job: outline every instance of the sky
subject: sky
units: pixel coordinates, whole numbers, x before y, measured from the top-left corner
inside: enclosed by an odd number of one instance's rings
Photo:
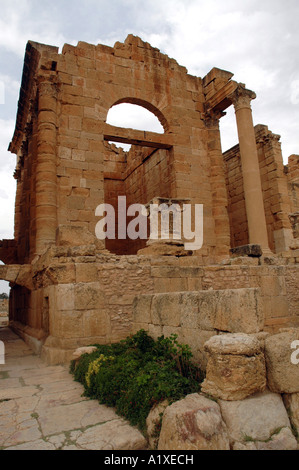
[[[75,0],[0,0],[0,222],[0,239],[13,238],[14,199],[16,186],[13,176],[16,161],[14,156],[7,151],[14,129],[25,48],[28,40],[59,46],[60,50],[65,43],[76,45],[80,41],[113,46],[116,41],[123,42],[129,33],[137,35],[187,68],[190,74],[204,77],[214,66],[234,73],[233,79],[243,83],[258,95],[252,103],[254,124],[267,124],[272,132],[281,135],[283,157],[286,164],[289,155],[299,152],[299,0],[162,0]],[[221,122],[222,147],[224,151],[237,143],[237,132],[232,106]],[[111,124],[118,125],[128,113],[120,111],[109,118]],[[145,118],[139,118],[144,126],[152,124]],[[8,289],[0,283],[0,292]]]

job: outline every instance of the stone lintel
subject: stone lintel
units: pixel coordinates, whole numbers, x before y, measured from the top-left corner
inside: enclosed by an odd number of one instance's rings
[[[233,73],[225,70],[220,69],[216,67],[213,67],[203,79],[203,85],[204,87],[208,86],[211,82],[217,79],[229,81],[234,75]]]
[[[208,112],[211,110],[223,111],[232,105],[232,101],[230,97],[234,91],[238,88],[239,84],[235,81],[230,81],[227,83],[213,94],[206,102],[206,109]]]
[[[121,128],[114,126],[106,124],[104,128],[104,141],[112,141],[135,145],[142,146],[165,149],[170,149],[172,146],[172,139],[170,135],[160,134],[151,132],[134,130],[133,129]]]

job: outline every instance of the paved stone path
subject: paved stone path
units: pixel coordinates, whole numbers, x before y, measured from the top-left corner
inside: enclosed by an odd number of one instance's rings
[[[98,403],[97,401],[82,397],[83,389],[82,385],[74,381],[68,370],[68,366],[46,366],[39,357],[33,354],[29,347],[8,328],[0,328],[0,339],[5,345],[5,365],[0,365],[0,450],[138,450],[146,448],[146,441],[139,431],[117,415],[114,410]]]

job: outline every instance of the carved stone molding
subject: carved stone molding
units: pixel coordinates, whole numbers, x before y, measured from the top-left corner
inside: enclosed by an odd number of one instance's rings
[[[39,96],[50,96],[57,97],[57,91],[58,93],[57,84],[53,82],[47,78],[43,77],[44,76],[39,76],[38,79],[38,88]]]
[[[218,128],[220,118],[226,115],[226,112],[221,111],[216,109],[208,109],[203,115],[203,119],[205,123],[206,127],[211,128]]]
[[[235,91],[230,95],[229,94],[229,98],[232,102],[236,112],[240,109],[247,108],[251,109],[251,100],[255,99],[257,95],[253,91],[246,89],[244,84],[239,84]]]

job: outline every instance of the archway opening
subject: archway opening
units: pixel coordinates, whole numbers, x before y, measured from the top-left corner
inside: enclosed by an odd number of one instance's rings
[[[164,128],[156,115],[144,107],[140,105],[124,102],[115,105],[111,107],[108,113],[106,123],[114,126],[158,133],[163,134],[164,132]],[[108,142],[114,144],[118,147],[122,147],[124,151],[129,151],[132,145],[128,144],[110,141],[112,142]]]
[[[0,328],[8,326],[9,320],[9,302],[10,284],[9,282],[2,280],[0,280]]]
[[[166,120],[160,111],[149,103],[131,98],[127,98],[117,102],[111,107],[106,119],[106,123],[118,129],[111,128],[111,134],[105,135],[104,176],[104,198],[106,203],[113,207],[115,215],[115,238],[107,238],[105,243],[108,250],[118,255],[135,254],[145,246],[147,238],[131,238],[125,229],[135,217],[128,214],[129,207],[136,204],[145,205],[156,196],[167,197],[171,190],[171,182],[170,147],[163,140],[162,136],[168,128]],[[120,210],[119,198],[124,196]],[[155,140],[153,134],[159,134]],[[117,137],[117,141],[113,141],[113,136]],[[146,133],[153,133],[147,137]],[[119,129],[124,130],[119,134]],[[125,228],[122,224],[123,219]]]

